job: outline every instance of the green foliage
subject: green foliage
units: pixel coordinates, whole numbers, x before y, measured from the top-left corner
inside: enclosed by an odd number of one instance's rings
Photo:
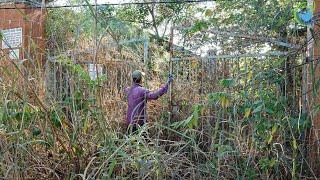
[[[7,101],[3,108],[0,109],[0,123],[2,123],[11,127],[10,125],[12,125],[18,127],[19,127],[19,123],[24,122],[22,123],[26,125],[30,125],[31,122],[32,124],[33,119],[37,117],[37,115],[38,111],[20,101],[16,100],[18,101]]]
[[[235,83],[234,79],[230,78],[228,79],[224,79],[220,80],[220,85],[225,88],[229,88],[235,85]]]
[[[91,79],[88,71],[87,71],[79,64],[74,64],[71,59],[65,56],[59,56],[57,60],[61,65],[65,67],[73,74],[77,77],[92,90],[95,89],[105,82],[107,79],[107,77],[105,75],[99,76],[95,79]]]
[[[56,112],[59,110],[53,109],[52,110],[50,113],[50,119],[53,124],[56,128],[60,128],[62,125],[61,118],[61,114],[63,113],[59,112],[61,113]]]
[[[196,21],[192,28],[187,31],[187,33],[191,35],[195,34],[195,33],[203,30],[207,30],[209,26],[207,25],[209,24],[204,21],[199,21],[201,20],[197,21]]]
[[[58,99],[41,98],[38,92],[42,90],[39,84],[43,83],[43,77],[39,77],[35,84],[38,89],[29,93],[30,86],[19,89],[21,84],[8,81],[6,89],[0,91],[3,97],[0,101],[0,176],[10,180],[5,176],[13,174],[11,179],[42,177],[57,179],[113,179],[119,177],[126,179],[217,179],[222,177],[226,179],[267,179],[306,177],[311,176],[305,163],[305,136],[312,123],[307,113],[302,115],[300,111],[300,104],[291,106],[284,85],[289,73],[284,73],[283,64],[288,62],[288,58],[271,57],[247,58],[239,58],[237,62],[216,60],[217,67],[227,67],[215,83],[200,82],[214,92],[209,93],[205,87],[203,93],[192,102],[189,93],[177,105],[180,114],[169,118],[178,120],[168,127],[164,125],[168,118],[167,107],[163,104],[164,116],[158,121],[152,121],[135,134],[130,135],[121,130],[122,112],[112,112],[108,106],[101,108],[100,104],[112,105],[109,100],[119,101],[122,95],[117,93],[105,94],[105,89],[99,88],[108,77],[99,77],[92,81],[87,71],[80,65],[74,63],[68,56],[58,56],[58,64],[70,73],[70,89]],[[151,30],[157,31],[174,20],[178,24],[187,25],[180,32],[186,36],[186,43],[193,47],[199,45],[220,47],[225,54],[250,53],[258,52],[267,46],[273,50],[282,49],[269,42],[249,41],[238,38],[207,34],[206,30],[217,28],[233,33],[242,33],[284,39],[292,37],[288,29],[300,30],[293,24],[292,9],[298,1],[259,0],[245,1],[246,0],[228,1],[217,0],[214,9],[183,4],[156,4],[124,6],[100,6],[96,12],[92,5],[76,11],[65,9],[50,10],[48,20],[47,33],[51,55],[77,47],[75,42],[82,37],[86,43],[97,33],[99,38],[111,39],[117,43],[123,40],[146,35]],[[294,77],[297,88],[292,90],[296,94],[300,94],[301,80],[301,70],[298,65]],[[315,83],[312,91],[316,96],[319,83]],[[165,39],[166,34],[159,31],[156,37]],[[150,50],[156,52],[166,48],[157,46]],[[112,102],[121,104],[119,111],[125,108],[124,102]],[[299,57],[290,59],[290,62],[300,62]],[[320,107],[316,106],[311,113],[316,113]],[[93,25],[97,17],[97,28]],[[27,80],[27,85],[35,80]],[[182,81],[173,86],[178,87]],[[28,79],[34,75],[30,73]],[[313,67],[312,74],[316,73]],[[13,76],[12,80],[19,79]],[[218,75],[221,69],[217,69]]]
[[[204,106],[200,104],[198,104],[193,107],[193,113],[185,120],[176,122],[170,125],[173,127],[177,129],[180,128],[187,128],[191,129],[196,128],[198,127],[199,119],[201,115],[202,109],[203,111]]]
[[[126,22],[129,22],[141,28],[153,30],[156,39],[161,40],[165,38],[166,32],[161,32],[161,26],[165,27],[165,30],[169,30],[168,25],[170,22],[175,21],[181,17],[177,16],[180,14],[190,6],[189,4],[180,3],[176,4],[175,3],[169,4],[164,4],[159,4],[137,5],[124,6],[119,8],[116,13],[117,18],[121,19]]]
[[[221,107],[226,108],[230,106],[231,104],[232,98],[231,94],[224,92],[217,92],[213,93],[210,93],[208,96],[209,103],[213,104],[217,104],[219,103]]]
[[[35,136],[39,136],[41,134],[41,130],[38,128],[34,128],[33,132],[32,130],[32,135]]]
[[[263,158],[259,160],[259,165],[263,171],[266,171],[274,167],[276,163],[276,159],[274,158],[271,159],[267,158]]]
[[[48,54],[52,55],[56,55],[67,50],[69,50],[69,48],[73,46],[73,41],[76,39],[73,37],[78,37],[81,30],[80,24],[82,23],[82,16],[81,14],[69,9],[62,8],[62,9],[58,8],[60,9],[55,9],[49,10],[46,22],[45,31],[46,29],[46,37],[48,40],[48,50],[49,48]]]

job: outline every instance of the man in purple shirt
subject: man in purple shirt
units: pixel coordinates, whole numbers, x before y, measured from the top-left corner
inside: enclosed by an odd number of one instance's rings
[[[128,126],[128,130],[131,132],[135,132],[139,126],[141,126],[145,124],[147,120],[146,109],[148,99],[149,100],[155,100],[166,93],[168,90],[169,85],[173,80],[172,76],[170,75],[166,84],[162,87],[157,90],[152,92],[142,86],[142,79],[144,75],[144,73],[138,70],[137,70],[132,73],[132,75],[133,85],[125,90],[127,95],[128,105],[127,113],[126,118],[126,122]]]

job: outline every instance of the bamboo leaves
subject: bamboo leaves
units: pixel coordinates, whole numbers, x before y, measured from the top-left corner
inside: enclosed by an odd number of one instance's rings
[[[226,108],[230,107],[232,102],[232,95],[230,93],[226,92],[216,92],[208,95],[208,100],[209,104],[220,104],[221,107]],[[234,79],[232,78],[228,78],[230,79],[221,79],[219,83],[221,87],[225,88],[229,88],[234,87],[236,83]]]
[[[229,88],[234,86],[235,84],[235,80],[231,78],[227,79],[223,79],[220,81],[220,85],[224,88]]]
[[[246,107],[245,112],[244,118],[248,118],[250,116],[251,112],[251,108],[247,108]]]
[[[183,128],[187,128],[192,129],[198,127],[198,123],[201,115],[201,113],[204,107],[203,105],[198,104],[194,106],[194,110],[192,114],[185,120],[176,122],[171,125],[172,127],[176,128],[176,129],[181,127]]]
[[[263,105],[262,103],[261,105],[259,105],[254,109],[252,113],[254,114],[259,113],[262,111]]]
[[[209,99],[209,103],[214,104],[220,104],[220,106],[224,108],[228,108],[231,104],[232,98],[230,94],[225,92],[215,92],[217,93],[213,93],[209,94],[208,99]]]
[[[62,123],[61,122],[60,118],[58,114],[54,109],[50,114],[50,118],[53,124],[56,128],[60,128]]]
[[[267,142],[267,144],[270,144],[271,143],[278,128],[278,125],[276,124],[275,123],[272,127],[271,132],[269,138]]]

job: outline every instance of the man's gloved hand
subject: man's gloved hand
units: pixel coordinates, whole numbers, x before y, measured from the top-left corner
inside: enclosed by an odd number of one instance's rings
[[[172,83],[173,79],[173,78],[172,74],[169,74],[167,82],[168,84],[171,83]]]

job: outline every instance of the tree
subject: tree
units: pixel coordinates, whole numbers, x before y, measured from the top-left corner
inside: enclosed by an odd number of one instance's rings
[[[176,3],[160,4],[154,3],[152,4],[140,4],[120,7],[117,12],[118,18],[124,21],[133,23],[138,25],[140,28],[153,30],[152,31],[155,38],[158,42],[162,42],[167,34],[169,30],[169,25],[180,16],[183,11],[187,8],[191,6],[190,4],[182,3]],[[147,2],[146,0],[141,2]]]
[[[69,9],[54,9],[48,11],[48,14],[46,22],[46,31],[47,43],[46,45],[48,50],[48,54],[50,55],[54,55],[65,51],[70,49],[73,45],[73,43],[75,39],[74,37],[78,37],[76,33],[79,33],[79,27],[81,23],[81,18],[76,18],[82,15],[81,14]]]
[[[228,54],[235,54],[259,52],[265,49],[277,51],[285,51],[301,52],[306,35],[306,28],[299,26],[294,19],[294,11],[296,6],[301,2],[300,0],[290,1],[268,0],[254,0],[248,1],[244,0],[230,1],[217,0],[214,9],[199,8],[194,10],[203,15],[199,18],[189,19],[184,20],[189,26],[181,31],[187,39],[186,41],[190,43],[190,48],[195,47],[195,44],[201,44],[201,46],[211,46],[221,52]],[[283,61],[283,84],[282,89],[283,95],[288,98],[288,102],[293,109],[298,105],[294,101],[294,81],[292,69],[296,64],[296,52],[290,57],[286,57]]]

